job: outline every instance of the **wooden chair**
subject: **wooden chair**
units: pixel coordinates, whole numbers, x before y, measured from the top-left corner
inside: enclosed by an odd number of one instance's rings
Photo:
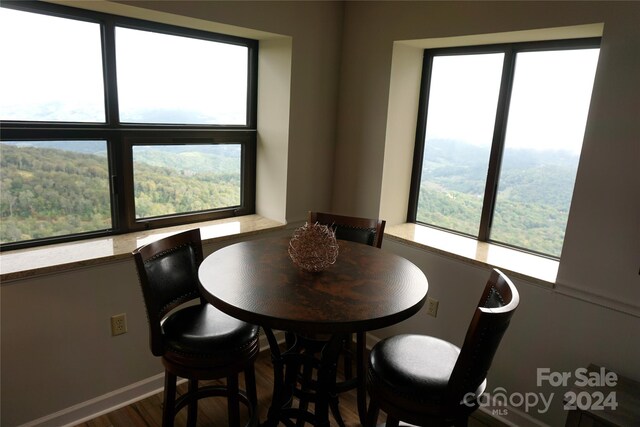
[[[229,425],[238,427],[240,418],[239,401],[249,408],[249,424],[257,422],[257,402],[254,363],[259,351],[258,327],[233,318],[216,309],[201,298],[198,289],[198,268],[203,259],[200,231],[196,229],[165,238],[137,249],[133,253],[143,294],[149,323],[151,354],[161,357],[165,370],[165,383],[162,426],[167,427],[173,426],[175,415],[181,408],[188,405],[188,426],[196,426],[197,402],[200,398],[211,396],[227,396]],[[176,400],[176,377],[188,378],[188,392]],[[226,386],[214,386],[198,387],[198,380],[226,378]],[[238,383],[239,373],[244,371],[246,392],[240,392]],[[188,305],[184,304],[198,299],[200,303]]]
[[[337,239],[346,240],[381,248],[386,220],[356,217],[317,212],[310,211],[308,215],[308,223],[313,224],[317,223],[331,227],[335,233]],[[345,354],[344,374],[347,379],[352,378],[352,350],[350,345],[352,340],[349,340],[349,345]],[[366,344],[364,332],[357,335],[356,344],[358,349],[361,345],[363,349]],[[358,359],[357,364],[364,366]],[[364,388],[364,376],[362,377]]]
[[[365,425],[375,427],[380,409],[387,413],[386,426],[398,426],[400,420],[415,425],[447,425],[466,426],[470,414],[478,408],[478,399],[486,387],[486,376],[503,335],[519,302],[519,292],[504,274],[494,269],[487,283],[470,324],[462,348],[440,339],[428,336],[407,334],[394,336],[383,340],[374,346],[370,355],[368,375],[368,389],[370,397],[370,404]]]
[[[307,223],[326,225],[333,229],[337,239],[346,240],[381,248],[386,220],[356,217],[309,211]],[[356,376],[354,377],[352,369],[353,359],[352,337],[348,338],[342,353],[344,360],[344,373],[345,381],[336,384],[336,394],[356,388],[359,413],[364,414],[366,410],[366,359],[365,355],[366,343],[365,333],[356,333]],[[332,404],[332,410],[340,425],[345,425],[340,417],[336,399]],[[321,337],[315,337],[316,345],[322,341]]]
[[[337,239],[347,240],[365,244],[379,248],[381,249],[386,221],[378,219],[372,219],[338,215],[327,213],[313,212],[309,212],[308,217],[308,223],[311,224],[317,223],[330,226],[335,231]]]

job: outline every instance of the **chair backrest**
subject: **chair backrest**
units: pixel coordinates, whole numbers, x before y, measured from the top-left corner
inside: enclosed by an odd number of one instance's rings
[[[448,396],[452,404],[457,404],[464,398],[467,393],[475,393],[485,380],[495,354],[512,316],[519,303],[519,293],[508,277],[495,268],[489,278],[470,324],[460,353],[450,378],[448,388]]]
[[[202,262],[203,258],[200,229],[189,230],[148,244],[137,249],[132,253],[134,257],[146,307],[150,330],[150,346],[153,354],[159,356],[163,354],[164,347],[161,326],[162,319],[173,309],[200,296],[198,288],[198,268]]]
[[[347,240],[365,244],[379,248],[381,247],[383,238],[386,221],[378,219],[374,219],[354,217],[317,212],[309,212],[308,223],[311,224],[317,223],[329,226],[334,230],[338,239]]]

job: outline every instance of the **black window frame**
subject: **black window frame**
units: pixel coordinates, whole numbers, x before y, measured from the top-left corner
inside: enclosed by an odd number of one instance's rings
[[[0,244],[0,251],[24,248],[165,227],[251,214],[255,213],[256,184],[257,116],[258,41],[250,39],[80,9],[67,6],[31,1],[3,1],[1,7],[99,24],[101,29],[105,110],[105,123],[21,121],[0,120],[0,140],[13,141],[74,140],[107,140],[112,220],[111,229]],[[115,27],[121,27],[245,46],[248,50],[247,116],[245,125],[173,124],[123,123],[119,120],[115,49]],[[168,215],[159,217],[136,219],[133,192],[133,173],[132,146],[143,141],[154,145],[173,144],[240,144],[242,152],[241,159],[241,202],[239,206],[203,211]],[[14,59],[5,58],[7,64]]]
[[[474,238],[482,242],[492,243],[556,260],[560,258],[529,249],[490,240],[490,233],[497,193],[505,141],[509,108],[515,69],[516,53],[526,52],[600,48],[601,37],[509,43],[486,45],[425,49],[424,53],[418,111],[418,115],[407,216],[407,222],[419,224],[456,234]],[[417,216],[425,143],[429,95],[433,57],[484,53],[504,53],[502,73],[497,105],[497,110],[491,147],[480,222],[477,236],[417,221]]]

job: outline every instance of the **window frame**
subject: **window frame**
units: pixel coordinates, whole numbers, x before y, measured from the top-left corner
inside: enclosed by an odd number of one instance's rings
[[[508,115],[513,84],[517,53],[526,52],[600,48],[602,37],[591,37],[589,38],[509,43],[426,49],[424,51],[419,100],[415,144],[414,148],[407,215],[407,222],[423,225],[455,234],[474,238],[480,241],[503,246],[555,260],[559,258],[532,250],[491,240],[490,233],[494,212],[506,135]],[[484,54],[486,53],[504,53],[502,73],[497,105],[493,136],[491,146],[480,221],[478,233],[473,235],[417,221],[417,217],[425,144],[429,97],[433,59],[437,56],[445,56],[475,54]]]
[[[15,141],[74,140],[105,140],[107,145],[112,225],[109,229],[0,244],[0,251],[17,249],[105,236],[251,214],[255,213],[256,181],[258,48],[260,43],[256,40],[119,16],[48,3],[25,1],[3,1],[0,7],[100,24],[103,67],[102,79],[104,83],[105,123],[24,121],[14,121],[0,120],[0,140]],[[238,45],[247,47],[248,60],[246,125],[190,124],[120,123],[119,117],[116,67],[115,27],[127,28]],[[150,218],[136,219],[133,195],[133,173],[132,144],[141,141],[154,140],[158,145],[169,144],[227,144],[231,142],[240,144],[242,148],[241,167],[241,205],[227,208],[176,214]]]

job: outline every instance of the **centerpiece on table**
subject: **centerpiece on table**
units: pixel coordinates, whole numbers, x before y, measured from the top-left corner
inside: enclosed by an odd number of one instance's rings
[[[326,225],[307,223],[296,230],[289,244],[288,252],[292,260],[297,266],[306,271],[315,273],[325,270],[336,261],[338,254],[338,246],[334,231]]]

